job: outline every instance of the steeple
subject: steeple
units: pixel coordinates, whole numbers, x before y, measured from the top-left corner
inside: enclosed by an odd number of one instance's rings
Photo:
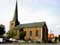
[[[17,1],[16,3],[15,12],[13,20],[15,21],[18,20],[18,12],[17,5]]]
[[[15,26],[18,25],[19,25],[18,16],[18,12],[17,1],[16,2],[15,13],[13,19],[14,22],[15,20]]]

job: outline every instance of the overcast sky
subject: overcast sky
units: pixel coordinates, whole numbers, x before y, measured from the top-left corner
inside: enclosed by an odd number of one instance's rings
[[[47,27],[48,25],[49,33],[52,32],[56,35],[60,34],[60,0],[17,0],[18,4],[18,17],[19,15],[18,19],[21,24],[24,23],[28,23],[37,22],[46,21]],[[6,30],[5,28],[6,32],[9,30],[9,25],[11,20],[13,19],[14,13],[15,8],[16,0],[0,0],[0,24],[4,24],[6,26]]]

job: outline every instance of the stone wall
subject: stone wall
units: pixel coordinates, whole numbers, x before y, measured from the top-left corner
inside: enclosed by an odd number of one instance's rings
[[[27,32],[26,33],[25,39],[31,39],[32,41],[37,40],[43,41],[42,40],[42,27],[33,27],[29,28],[23,28],[23,30]],[[30,31],[32,31],[32,36],[30,36]],[[36,31],[38,31],[38,36],[36,36]]]

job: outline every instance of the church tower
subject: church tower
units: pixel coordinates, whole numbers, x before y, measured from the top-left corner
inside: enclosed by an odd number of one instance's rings
[[[16,5],[14,15],[13,19],[10,23],[10,30],[15,30],[15,28],[18,24],[19,26],[18,15],[18,11],[17,2],[16,0]]]

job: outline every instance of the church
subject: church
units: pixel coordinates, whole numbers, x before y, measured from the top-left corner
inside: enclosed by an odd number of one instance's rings
[[[22,29],[26,32],[26,36],[24,37],[27,41],[27,39],[31,39],[33,41],[37,40],[38,41],[43,42],[47,42],[48,40],[48,29],[46,23],[47,22],[40,22],[30,23],[24,24],[20,24],[18,20],[18,12],[17,1],[16,4],[14,15],[13,19],[10,21],[10,27],[9,28],[12,32],[12,30],[15,31],[16,31],[17,35],[18,39],[19,37],[19,33],[21,28]]]

